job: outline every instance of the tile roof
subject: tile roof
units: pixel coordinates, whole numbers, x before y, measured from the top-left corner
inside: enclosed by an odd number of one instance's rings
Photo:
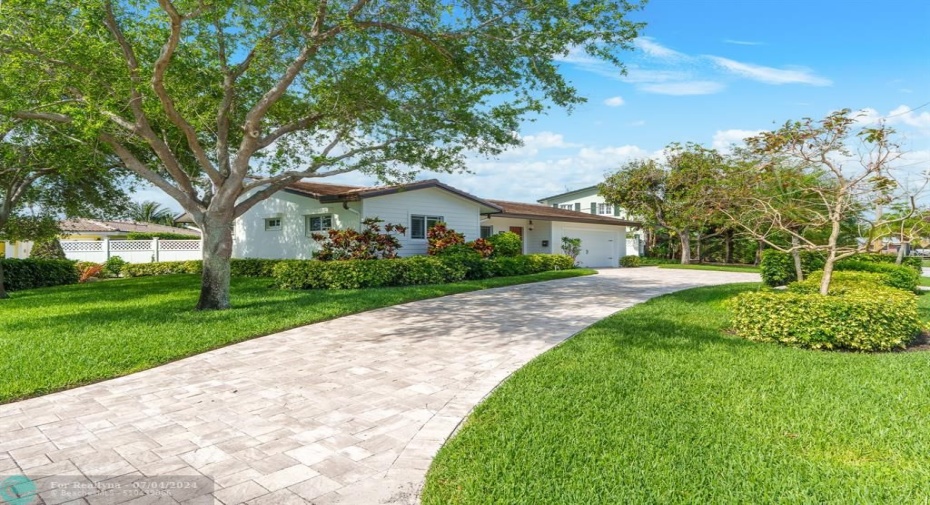
[[[194,238],[200,238],[200,233],[196,230],[167,226],[158,224],[142,222],[126,221],[113,221],[95,220],[79,218],[62,221],[58,224],[63,233],[88,232],[115,233],[143,232],[146,233],[168,233],[188,235]]]
[[[495,211],[501,210],[489,201],[444,184],[435,179],[430,179],[403,184],[366,187],[337,185],[321,183],[296,182],[288,186],[285,190],[314,198],[324,202],[351,201],[378,196],[428,188],[439,188],[479,204]]]
[[[612,217],[586,213],[537,204],[496,200],[488,200],[502,208],[502,213],[495,216],[500,217],[512,217],[528,219],[539,219],[557,221],[579,222],[595,224],[602,224],[618,226],[641,226],[641,223],[616,218]]]

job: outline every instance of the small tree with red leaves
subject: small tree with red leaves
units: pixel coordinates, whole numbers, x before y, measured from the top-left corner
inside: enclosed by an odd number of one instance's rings
[[[339,260],[391,259],[397,258],[397,251],[401,246],[399,241],[395,234],[403,234],[407,231],[404,226],[397,224],[386,224],[381,227],[382,220],[378,218],[368,218],[362,221],[363,228],[362,232],[352,229],[329,229],[327,234],[319,233],[312,233],[310,237],[320,245],[320,250],[315,253],[315,258],[322,261]]]
[[[456,245],[463,245],[465,241],[464,235],[447,227],[446,223],[440,222],[431,227],[427,232],[428,246],[428,255],[436,255],[441,254],[443,250]]]

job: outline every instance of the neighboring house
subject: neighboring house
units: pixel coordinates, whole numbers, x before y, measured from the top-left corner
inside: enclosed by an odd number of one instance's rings
[[[623,220],[631,219],[624,209],[606,202],[603,196],[599,195],[597,186],[591,186],[544,198],[537,201],[541,204],[556,208],[586,213],[599,216],[608,216]],[[627,232],[627,255],[642,255],[644,243],[642,229],[638,228]]]
[[[164,241],[166,246],[173,249],[167,252],[167,259],[193,259],[200,257],[200,231],[195,229],[174,227],[151,223],[128,221],[109,221],[78,218],[61,221],[59,227],[62,233],[59,237],[66,255],[70,259],[103,262],[110,256],[119,255],[128,261],[138,262],[151,260],[152,256],[159,257],[160,246],[150,240],[125,240],[128,233],[135,232],[159,234],[188,235],[190,240],[180,240]],[[34,243],[27,242],[4,243],[3,256],[11,258],[28,258]],[[196,246],[190,241],[197,241]]]
[[[542,205],[482,199],[434,180],[427,180],[408,184],[376,187],[362,187],[310,182],[295,183],[258,204],[235,220],[233,257],[283,258],[311,258],[318,245],[309,237],[313,233],[332,229],[359,228],[361,221],[367,218],[380,218],[386,223],[400,224],[407,227],[406,234],[398,237],[401,244],[400,255],[407,256],[427,253],[426,230],[439,221],[444,222],[452,229],[464,234],[467,241],[510,230],[523,238],[525,253],[560,253],[562,236],[582,238],[582,252],[578,259],[581,265],[593,267],[615,267],[624,253],[626,227],[639,224],[614,217],[592,215]]]

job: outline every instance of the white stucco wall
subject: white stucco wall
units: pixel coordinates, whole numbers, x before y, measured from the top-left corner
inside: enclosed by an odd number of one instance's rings
[[[361,213],[361,203],[352,201],[348,204],[349,210],[344,208],[342,203],[333,203],[323,204],[311,198],[282,191],[256,205],[235,221],[233,239],[233,258],[310,259],[316,247],[315,243],[307,234],[305,228],[305,215],[333,214],[333,228],[357,228],[359,224],[359,216],[351,210]],[[265,230],[265,218],[281,218],[281,230]]]
[[[532,225],[529,224],[530,221],[525,219],[501,218],[492,216],[491,218],[482,221],[482,226],[492,226],[494,235],[501,232],[509,231],[510,226],[517,227],[522,227],[524,230],[524,254],[549,253],[557,253],[561,250],[551,242],[551,222],[538,220],[534,220]],[[549,241],[549,246],[542,246],[543,240]]]
[[[426,254],[428,245],[426,239],[411,239],[411,215],[440,216],[447,223],[448,227],[465,235],[466,242],[480,237],[480,208],[477,203],[437,188],[418,189],[364,199],[362,209],[364,217],[378,217],[387,223],[401,224],[407,227],[406,235],[399,237],[402,246],[398,253],[402,256],[409,256],[419,254]]]

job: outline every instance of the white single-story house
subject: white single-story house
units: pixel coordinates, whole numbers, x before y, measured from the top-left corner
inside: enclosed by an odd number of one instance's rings
[[[590,186],[539,199],[538,203],[556,208],[588,213],[592,215],[606,216],[624,220],[632,219],[624,209],[606,202],[605,198],[599,194],[598,186]],[[626,243],[626,255],[642,255],[644,246],[644,236],[641,228],[627,230]]]
[[[331,229],[358,228],[365,218],[378,218],[387,223],[404,225],[408,229],[400,238],[400,256],[425,254],[427,250],[426,230],[437,222],[445,222],[452,229],[463,234],[468,241],[506,231],[515,232],[523,238],[524,253],[560,253],[562,237],[580,238],[582,242],[579,264],[591,267],[615,267],[625,252],[626,228],[640,224],[611,216],[594,215],[544,205],[483,199],[434,180],[426,180],[408,184],[374,187],[349,186],[314,182],[297,182],[256,205],[235,221],[233,257],[310,259],[317,246],[310,234]]]

